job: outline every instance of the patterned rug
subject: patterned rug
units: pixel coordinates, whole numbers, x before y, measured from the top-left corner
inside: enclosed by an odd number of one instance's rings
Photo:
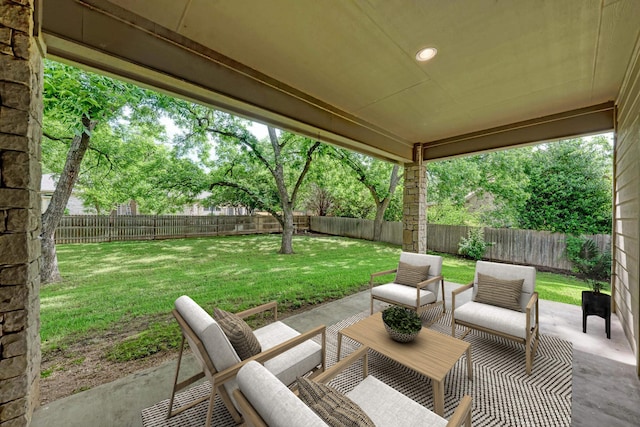
[[[541,336],[531,375],[526,375],[524,349],[522,345],[484,333],[473,331],[463,339],[472,344],[473,380],[468,380],[465,355],[460,359],[445,380],[445,418],[450,417],[462,396],[468,393],[473,399],[473,426],[570,426],[571,419],[572,343],[546,334]],[[433,409],[433,398],[430,380],[373,351],[369,354],[369,373],[428,408]],[[142,420],[145,427],[175,427],[202,426],[205,422],[207,401],[167,421],[168,398],[142,411]],[[368,311],[344,320],[327,328],[327,366],[333,365],[336,360],[337,331],[367,317]],[[361,380],[361,369],[356,364],[330,383],[343,392],[347,392]],[[423,324],[431,324],[430,329],[449,335],[451,330],[449,312],[432,323],[437,310],[431,310],[423,315]],[[176,396],[176,406],[210,393],[208,382],[194,387]],[[233,420],[218,396],[215,407],[213,426],[234,426]],[[358,344],[344,337],[342,352],[343,356],[358,348]]]

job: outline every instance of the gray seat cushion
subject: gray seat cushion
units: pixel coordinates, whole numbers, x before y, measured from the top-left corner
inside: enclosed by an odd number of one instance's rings
[[[288,385],[293,383],[299,375],[301,376],[310,371],[322,363],[322,346],[314,341],[308,340],[278,356],[266,361],[263,365],[284,383]],[[276,346],[301,334],[282,322],[278,321],[267,325],[254,331],[254,333],[264,351]]]
[[[456,321],[461,321],[493,330],[524,339],[526,338],[526,313],[512,310],[487,304],[470,301],[456,308],[454,313]]]
[[[368,376],[351,391],[346,395],[352,400],[370,417],[377,427],[395,427],[399,425],[416,426],[427,426],[442,427],[447,425],[448,421],[372,376]]]
[[[372,296],[392,300],[404,304],[412,306],[416,306],[416,288],[414,287],[393,283],[390,283],[382,285],[376,286],[371,289]],[[431,303],[436,302],[436,295],[432,292],[426,289],[420,289],[420,306]]]

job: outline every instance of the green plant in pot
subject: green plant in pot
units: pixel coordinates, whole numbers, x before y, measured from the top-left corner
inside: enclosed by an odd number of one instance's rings
[[[572,262],[575,273],[586,282],[590,290],[582,292],[583,332],[586,333],[587,316],[596,315],[605,319],[605,327],[607,338],[610,338],[611,295],[600,292],[608,289],[611,275],[611,256],[609,247],[602,252],[595,241],[583,236],[578,237],[568,236],[566,241],[567,249],[567,258]]]
[[[392,306],[382,311],[382,319],[386,329],[392,339],[399,342],[410,342],[416,337],[422,328],[422,323],[420,318],[415,311],[399,306]]]

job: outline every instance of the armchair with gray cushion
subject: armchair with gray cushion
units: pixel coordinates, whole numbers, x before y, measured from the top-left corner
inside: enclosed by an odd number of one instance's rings
[[[405,307],[416,311],[418,315],[431,308],[441,305],[443,314],[445,310],[444,280],[442,274],[442,257],[438,256],[405,252],[400,253],[398,268],[391,270],[383,271],[371,274],[370,281],[370,293],[371,297],[370,310],[373,315],[374,300],[384,301],[388,303]],[[389,275],[395,273],[393,282],[380,285],[374,285],[374,279],[379,276]]]
[[[379,427],[404,425],[411,426],[453,426],[471,425],[472,399],[465,395],[448,421],[401,393],[372,376],[367,376],[367,347],[362,347],[308,383],[314,384],[310,394],[307,389],[299,391],[300,398],[259,363],[251,362],[242,367],[237,374],[238,389],[234,390],[234,396],[248,426],[275,427],[303,426],[308,427],[334,425],[330,421],[347,418],[347,422],[338,425],[374,425]],[[321,396],[313,394],[313,389],[330,381],[359,358],[363,358],[363,380],[351,391],[344,395],[334,389],[323,388],[327,393]]]
[[[536,271],[535,267],[482,261],[478,261],[475,270],[474,281],[468,285],[459,287],[452,292],[452,336],[456,337],[456,324],[485,332],[521,343],[525,346],[526,368],[527,374],[531,374],[533,362],[539,341],[539,324],[538,295],[535,291],[536,279]],[[472,293],[470,301],[456,307],[456,295],[468,291]],[[463,339],[471,329],[466,329],[465,333],[459,338]]]
[[[188,296],[181,296],[175,302],[173,313],[181,329],[183,337],[170,400],[168,418],[173,416],[209,399],[206,426],[211,426],[215,397],[219,393],[225,405],[237,423],[241,423],[242,419],[231,396],[237,387],[235,375],[241,366],[250,361],[259,361],[284,384],[291,384],[300,376],[312,372],[312,377],[324,371],[325,363],[325,326],[319,326],[303,334],[299,333],[282,322],[277,321],[277,305],[275,301],[234,315],[216,310],[217,314],[223,313],[216,320]],[[177,409],[172,408],[176,392],[205,377],[211,382],[211,394],[191,402]],[[192,377],[179,381],[180,369],[185,341],[187,341],[202,370]],[[275,321],[247,334],[242,329],[248,329],[248,325],[238,320],[272,309]],[[240,343],[244,332],[252,340],[248,343]],[[311,339],[321,335],[321,345]],[[232,321],[230,334],[228,317]],[[227,334],[231,336],[231,342]]]

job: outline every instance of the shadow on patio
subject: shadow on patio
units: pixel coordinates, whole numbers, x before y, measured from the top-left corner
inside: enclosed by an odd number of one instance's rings
[[[587,334],[582,333],[582,314],[581,307],[540,300],[540,322],[541,334],[553,335],[573,343],[571,420],[573,426],[631,426],[640,418],[640,381],[635,372],[635,359],[617,318],[612,316],[611,339],[606,339],[604,320],[593,316],[589,317]],[[161,366],[136,373],[127,377],[51,403],[36,410],[31,425],[35,427],[45,426],[49,427],[82,425],[101,426],[142,426],[141,410],[169,397],[176,360]],[[283,322],[300,331],[305,331],[320,324],[331,325],[369,309],[369,292],[365,291],[282,320]],[[458,285],[447,283],[445,288],[449,308],[451,290]]]

